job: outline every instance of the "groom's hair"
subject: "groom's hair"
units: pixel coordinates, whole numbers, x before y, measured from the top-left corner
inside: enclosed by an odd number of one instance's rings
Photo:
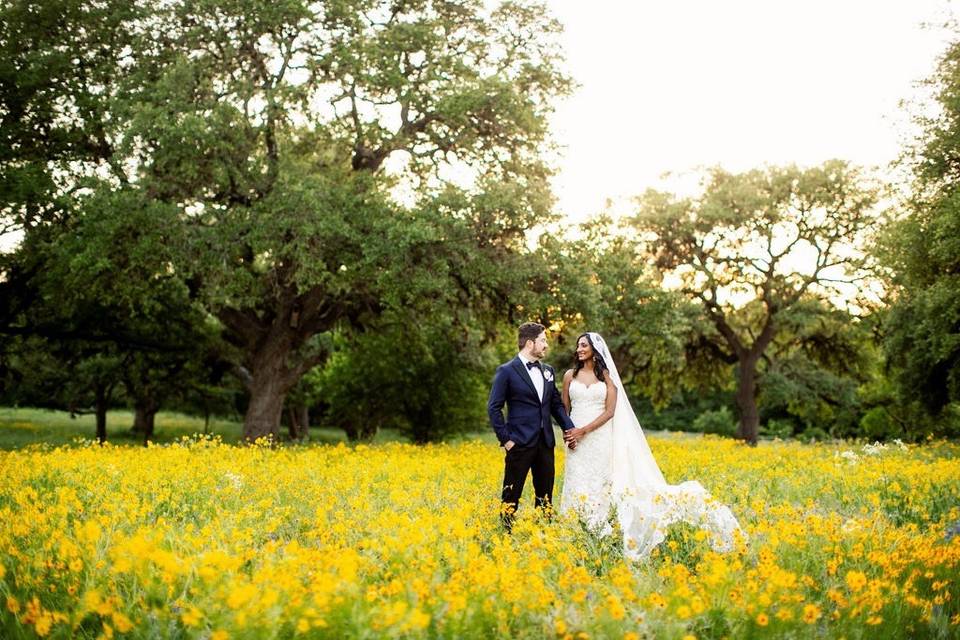
[[[520,350],[523,350],[527,341],[535,341],[539,335],[545,331],[545,327],[539,323],[529,322],[521,325],[518,331],[518,345]]]

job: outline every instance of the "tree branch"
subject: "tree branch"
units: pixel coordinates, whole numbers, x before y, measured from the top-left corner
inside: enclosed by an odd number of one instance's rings
[[[252,311],[248,311],[226,307],[218,311],[216,315],[227,328],[241,337],[246,346],[252,346],[257,344],[267,330],[267,327],[263,325],[256,319],[255,315]]]

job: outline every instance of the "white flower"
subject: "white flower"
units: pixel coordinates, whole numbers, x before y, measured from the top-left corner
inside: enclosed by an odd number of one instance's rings
[[[838,453],[839,457],[843,458],[851,463],[856,463],[859,457],[856,453],[850,450],[846,450],[841,453]]]
[[[243,485],[243,480],[241,476],[237,474],[230,472],[226,472],[223,476],[224,480],[235,489],[240,489]]]
[[[872,455],[878,455],[879,453],[887,448],[887,446],[877,441],[872,444],[867,444],[863,446],[863,450],[865,454]]]
[[[550,370],[546,369],[544,369],[543,374],[545,380],[549,382],[553,380],[554,378],[553,374]]]

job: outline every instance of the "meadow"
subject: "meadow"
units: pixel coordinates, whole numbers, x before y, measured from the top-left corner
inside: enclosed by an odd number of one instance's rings
[[[90,413],[73,416],[65,412],[44,409],[0,407],[0,449],[12,449],[43,443],[56,446],[72,444],[78,439],[93,438],[95,433],[95,417]],[[157,445],[175,442],[186,436],[201,434],[218,437],[222,442],[234,444],[241,441],[242,427],[239,417],[231,418],[211,417],[208,423],[201,417],[172,412],[159,412],[156,417],[156,429],[153,440]],[[108,440],[113,444],[142,445],[142,436],[131,431],[134,418],[133,412],[128,410],[111,410],[108,414]],[[347,440],[342,429],[311,429],[311,438],[318,442],[335,444]],[[391,440],[397,438],[390,431],[379,435],[378,440]]]
[[[677,526],[649,560],[628,564],[616,539],[598,538],[572,520],[533,512],[529,484],[513,535],[503,534],[497,516],[503,454],[487,439],[423,446],[388,441],[371,445],[235,446],[215,435],[184,437],[151,447],[92,444],[28,445],[0,452],[0,636],[71,638],[543,638],[949,638],[960,633],[960,460],[960,445],[935,440],[921,445],[810,444],[766,441],[754,449],[728,439],[651,436],[651,445],[669,481],[697,479],[733,509],[750,537],[734,553],[714,554],[697,530]]]

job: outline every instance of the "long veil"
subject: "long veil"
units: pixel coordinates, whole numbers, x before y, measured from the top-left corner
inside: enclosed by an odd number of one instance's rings
[[[609,421],[612,429],[611,484],[611,500],[616,509],[616,515],[624,537],[624,553],[628,558],[635,559],[647,556],[665,537],[667,529],[673,523],[683,521],[707,531],[714,549],[720,551],[732,550],[738,536],[745,537],[736,519],[729,508],[713,500],[699,482],[689,481],[676,485],[667,484],[654,458],[626,393],[618,371],[606,342],[598,333],[589,334],[594,348],[603,358],[617,392],[614,417]]]

